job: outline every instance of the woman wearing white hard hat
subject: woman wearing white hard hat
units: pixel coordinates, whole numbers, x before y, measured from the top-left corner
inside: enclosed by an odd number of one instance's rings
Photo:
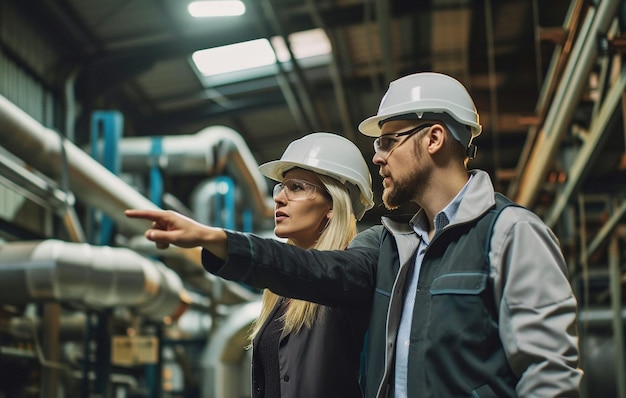
[[[332,308],[305,301],[284,298],[268,290],[264,290],[262,311],[252,330],[252,358],[253,394],[266,397],[362,397],[358,377],[360,354],[369,317],[369,302],[361,308]],[[290,144],[279,160],[260,165],[260,171],[266,176],[278,182],[273,191],[275,204],[275,234],[299,248],[325,250],[344,249],[357,233],[356,223],[373,204],[369,169],[360,151],[352,142],[336,134],[324,133],[312,133]]]
[[[319,398],[324,397],[361,398],[362,394],[358,378],[362,347],[371,309],[369,300],[347,306],[322,305],[300,300],[286,298],[266,289],[264,293],[261,314],[252,327],[252,396],[268,398]],[[321,250],[345,249],[357,232],[356,223],[373,204],[372,182],[367,164],[357,146],[342,136],[324,132],[309,134],[290,143],[279,160],[268,162],[259,167],[264,175],[278,182],[273,191],[275,206],[275,234],[297,248]],[[211,229],[174,212],[147,210],[127,210],[126,216],[153,220],[153,229],[145,235],[151,239],[156,231],[178,231],[178,236],[184,241],[167,240],[182,247],[201,246],[208,237],[205,233]],[[203,264],[214,263],[215,252],[203,251]],[[264,262],[264,255],[260,253],[259,261]],[[167,247],[168,243],[157,245],[161,248]]]

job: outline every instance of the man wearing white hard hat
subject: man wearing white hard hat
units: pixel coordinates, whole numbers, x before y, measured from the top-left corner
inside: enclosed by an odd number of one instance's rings
[[[383,180],[383,202],[389,210],[411,201],[422,208],[406,225],[386,220],[377,270],[376,295],[387,296],[385,310],[374,307],[373,320],[386,316],[387,324],[370,323],[368,353],[367,396],[427,397],[578,397],[582,373],[580,369],[576,317],[577,304],[567,276],[567,268],[556,237],[536,215],[495,193],[489,175],[483,171],[466,169],[467,161],[477,155],[474,140],[481,132],[479,117],[469,93],[461,83],[446,75],[435,73],[417,73],[392,82],[381,103],[377,114],[363,121],[358,127],[363,134],[375,137],[373,159]]]
[[[406,76],[391,83],[376,114],[359,124],[360,132],[374,138],[374,161],[383,180],[383,202],[389,210],[411,201],[421,208],[410,220],[400,221],[383,216],[382,224],[359,233],[346,251],[305,252],[256,237],[149,214],[158,224],[145,235],[162,247],[170,243],[185,247],[202,245],[207,270],[221,276],[272,289],[280,294],[335,306],[356,306],[371,301],[372,311],[368,332],[363,386],[365,397],[578,397],[581,378],[576,317],[577,303],[568,279],[566,265],[556,237],[537,215],[496,193],[487,172],[467,169],[467,161],[476,155],[474,140],[482,131],[472,97],[460,82],[444,74],[425,72]]]

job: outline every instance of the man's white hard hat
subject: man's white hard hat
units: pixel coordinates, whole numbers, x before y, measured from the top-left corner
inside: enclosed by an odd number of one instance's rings
[[[378,137],[381,133],[381,127],[384,122],[395,119],[407,119],[440,120],[446,125],[456,139],[465,147],[469,149],[472,145],[472,140],[480,134],[482,130],[474,102],[465,87],[457,80],[450,76],[444,74],[431,72],[422,72],[403,77],[391,82],[387,91],[381,101],[377,114],[362,121],[359,125],[359,130],[367,136]]]

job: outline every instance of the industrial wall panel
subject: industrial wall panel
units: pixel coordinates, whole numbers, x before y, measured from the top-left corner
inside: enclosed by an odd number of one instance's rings
[[[48,41],[48,36],[44,33],[43,29],[31,20],[26,19],[15,9],[15,5],[10,2],[3,2],[2,12],[0,12],[0,25],[2,28],[0,31],[0,41],[3,49],[7,51],[25,67],[30,69],[32,74],[44,79],[51,81],[57,73],[57,69],[60,63],[58,52],[54,49]]]

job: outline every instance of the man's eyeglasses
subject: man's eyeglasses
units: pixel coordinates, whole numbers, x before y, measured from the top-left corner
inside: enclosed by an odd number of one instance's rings
[[[274,200],[283,190],[288,200],[296,201],[301,200],[314,199],[318,188],[322,190],[324,189],[312,183],[297,179],[288,179],[280,183],[275,185],[273,189],[273,196]]]
[[[392,150],[408,139],[401,140],[397,139],[404,136],[410,136],[426,128],[430,127],[434,125],[434,122],[429,124],[424,124],[403,132],[386,134],[379,137],[374,140],[374,151],[382,156],[388,155]]]

